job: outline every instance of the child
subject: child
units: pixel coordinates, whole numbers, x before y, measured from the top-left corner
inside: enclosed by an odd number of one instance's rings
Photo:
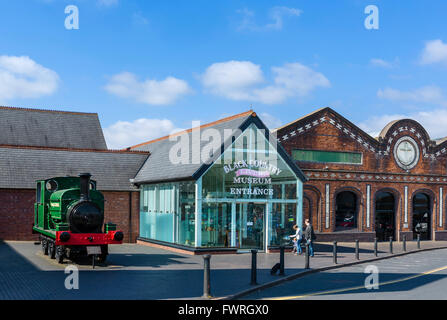
[[[295,234],[289,236],[294,239],[293,240],[294,246],[292,252],[295,252],[295,254],[299,255],[303,254],[302,253],[301,245],[300,245],[302,238],[302,232],[300,228],[296,225],[294,225],[293,228],[295,230]]]

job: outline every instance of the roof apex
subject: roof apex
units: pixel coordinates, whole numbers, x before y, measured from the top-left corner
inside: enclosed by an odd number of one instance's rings
[[[322,113],[326,111],[334,112],[336,113],[332,108],[328,107],[322,107],[297,119],[290,122],[275,129],[271,130],[271,132],[276,132],[297,122],[310,116],[321,112]]]
[[[191,132],[194,130],[201,129],[209,127],[225,122],[235,119],[251,115],[252,116],[256,116],[256,113],[252,110],[251,110],[231,116],[212,122],[196,127],[184,130],[165,136],[152,140],[145,142],[126,148],[125,150],[130,150],[146,145],[163,140],[165,140],[171,137],[179,136],[180,135]]]

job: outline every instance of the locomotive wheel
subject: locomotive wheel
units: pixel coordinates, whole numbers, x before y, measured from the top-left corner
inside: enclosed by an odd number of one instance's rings
[[[101,263],[104,263],[105,262],[107,258],[107,254],[100,254],[98,257],[98,261]]]
[[[55,252],[55,256],[56,260],[60,265],[61,263],[62,265],[65,254],[65,248],[62,246],[56,246]]]
[[[42,251],[44,255],[48,255],[48,244],[47,239],[43,238],[41,239]]]
[[[106,261],[108,254],[108,246],[106,245],[102,245],[101,247],[101,251],[102,253],[98,256],[98,260],[100,263],[104,263]]]
[[[56,248],[55,244],[51,239],[48,244],[48,252],[51,259],[55,259]]]

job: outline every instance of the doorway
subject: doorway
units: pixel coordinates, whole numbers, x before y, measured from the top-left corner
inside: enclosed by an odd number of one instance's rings
[[[341,231],[352,230],[357,228],[357,197],[355,193],[348,191],[344,191],[337,194],[336,199],[336,208],[335,212],[336,222],[336,231]]]
[[[266,224],[265,221],[267,204],[263,203],[256,203],[251,202],[247,203],[236,203],[236,244],[239,249],[253,249],[264,250],[265,228]]]
[[[379,192],[376,197],[375,208],[375,226],[376,236],[379,241],[388,241],[390,237],[395,238],[395,198],[393,194],[389,192]]]
[[[431,216],[431,205],[430,196],[425,193],[417,193],[413,198],[413,231],[414,239],[416,239],[418,234],[420,234],[420,240],[431,240],[431,228],[430,224]]]

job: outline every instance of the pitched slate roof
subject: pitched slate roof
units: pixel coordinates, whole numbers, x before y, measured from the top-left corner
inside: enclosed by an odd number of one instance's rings
[[[0,188],[25,189],[35,189],[35,180],[45,179],[58,176],[77,176],[82,172],[88,172],[92,174],[92,179],[96,180],[98,189],[104,191],[126,191],[135,190],[135,187],[131,184],[129,180],[134,177],[148,156],[147,152],[110,151],[54,148],[28,147],[4,146],[0,146]]]
[[[5,107],[0,107],[0,145],[35,146],[67,148],[94,149],[108,149],[106,144],[98,117],[97,113],[89,113],[69,112],[45,110]]]
[[[211,128],[218,131],[222,137],[226,137],[230,129],[234,133],[233,137],[236,139],[244,129],[244,125],[255,119],[258,121],[258,125],[263,128],[268,132],[267,128],[252,110],[210,123],[202,126],[177,133],[128,148],[128,150],[134,150],[149,151],[150,155],[143,166],[134,179],[134,183],[138,184],[177,180],[196,179],[205,171],[208,166],[203,163],[213,163],[221,154],[216,154],[206,161],[197,163],[181,164],[172,164],[169,158],[169,153],[172,147],[177,144],[179,140],[172,141],[168,138],[184,135],[192,142],[189,149],[188,159],[192,160],[192,154],[194,150],[202,150],[199,139],[192,139],[192,132],[198,129],[202,130],[206,128]],[[303,181],[308,180],[301,171],[278,143],[278,152],[281,148],[281,154],[292,168]],[[229,142],[225,140],[224,144],[227,146]],[[277,137],[270,136],[271,140]]]

